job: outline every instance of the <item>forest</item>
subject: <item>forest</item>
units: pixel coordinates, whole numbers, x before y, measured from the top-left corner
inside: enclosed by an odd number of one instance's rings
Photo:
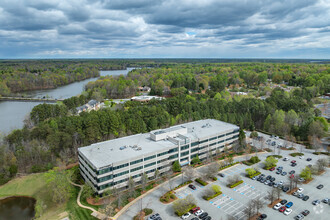
[[[22,129],[15,130],[5,137],[0,144],[0,184],[5,183],[18,173],[44,172],[61,163],[65,164],[77,162],[77,148],[97,142],[153,130],[200,119],[212,118],[239,125],[243,129],[263,131],[278,135],[288,140],[292,140],[314,144],[309,140],[318,140],[324,136],[328,130],[328,122],[320,116],[320,111],[313,107],[315,97],[329,91],[329,65],[303,64],[258,64],[254,63],[214,64],[170,64],[166,63],[156,68],[147,68],[135,69],[126,76],[112,77],[104,77],[86,87],[87,92],[79,96],[68,99],[57,105],[47,104],[42,104],[35,107],[30,114],[30,122]],[[151,93],[163,95],[162,85],[169,87],[169,93],[165,100],[153,100],[148,103],[127,102],[119,109],[104,108],[98,111],[84,112],[79,115],[73,114],[72,109],[87,101],[96,93],[104,94],[104,98],[125,97],[129,94],[137,93],[136,86],[151,85]],[[236,89],[250,91],[251,88],[260,93],[269,80],[297,87],[288,93],[281,88],[273,88],[266,99],[259,99],[255,97],[231,95],[229,91]],[[127,89],[132,84],[132,92]]]

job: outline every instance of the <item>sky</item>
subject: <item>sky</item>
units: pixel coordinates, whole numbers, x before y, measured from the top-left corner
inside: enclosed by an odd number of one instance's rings
[[[0,58],[4,59],[11,58],[287,58],[330,59],[330,0],[0,0]]]

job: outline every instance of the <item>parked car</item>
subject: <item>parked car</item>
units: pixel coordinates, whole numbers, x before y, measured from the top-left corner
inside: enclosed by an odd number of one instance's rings
[[[206,218],[207,215],[208,217],[208,213],[206,212],[202,213],[199,217],[201,219]]]
[[[305,160],[310,161],[312,160],[312,158],[308,158]]]
[[[273,167],[268,170],[273,171],[275,170],[275,167]]]
[[[286,209],[285,205],[284,207],[283,205],[279,210],[279,212],[284,212]]]
[[[278,184],[276,183],[274,183],[273,187],[276,188],[278,187]]]
[[[201,209],[199,208],[201,207],[196,207],[192,209],[191,208],[190,213],[194,214]]]
[[[225,174],[221,173],[217,174],[221,177],[225,177]]]
[[[193,184],[189,184],[188,187],[194,190],[196,190],[196,188]]]
[[[206,217],[201,220],[211,220],[212,219],[211,216],[206,216]]]
[[[296,191],[292,193],[293,196],[297,196],[298,194],[298,192]]]
[[[274,140],[271,144],[271,146],[275,146],[276,144],[276,142]]]
[[[296,163],[296,161],[294,160],[292,160],[291,163]]]
[[[282,170],[283,168],[284,167],[281,166],[277,167],[277,170]]]
[[[270,180],[271,178],[271,176],[269,174],[266,178],[266,180]]]
[[[250,179],[255,180],[258,178],[255,176]]]
[[[299,193],[297,197],[299,198],[303,198],[305,196],[301,193]]]
[[[292,213],[292,209],[287,208],[284,212],[284,215],[288,215]]]
[[[314,205],[316,205],[320,204],[320,200],[315,200],[311,203]]]
[[[318,189],[322,189],[324,186],[321,184],[316,187]]]
[[[279,202],[283,205],[287,203],[287,200],[282,200]]]
[[[290,178],[294,178],[294,174],[291,174]]]
[[[290,158],[287,157],[283,158],[283,161],[288,161],[289,159]]]
[[[200,209],[201,210],[199,210],[194,213],[196,216],[200,216],[203,212],[204,214],[204,211]]]
[[[195,217],[190,220],[199,220],[199,218],[197,217]]]
[[[295,170],[292,170],[288,173],[290,174],[294,174],[295,172]]]
[[[292,163],[291,166],[294,167],[298,164],[296,163]]]
[[[278,184],[281,185],[284,183],[282,180],[281,181],[280,180]]]
[[[283,205],[281,203],[277,203],[273,208],[273,209],[277,210]]]
[[[299,177],[298,181],[302,182],[306,180],[304,178],[300,178]]]
[[[309,198],[309,196],[305,195],[302,199],[303,201],[307,201]]]
[[[284,176],[288,173],[286,172],[282,172],[281,175]]]
[[[261,214],[258,218],[258,220],[262,220],[267,218],[267,215],[265,214]]]
[[[305,216],[306,216],[311,212],[308,210],[304,210],[301,214]]]
[[[292,207],[293,206],[293,202],[288,202],[285,207],[288,208]]]
[[[275,173],[277,174],[281,174],[282,172],[282,170],[279,170]]]
[[[304,218],[304,215],[300,214],[295,217],[296,220],[300,220]]]
[[[300,156],[299,159],[303,159],[304,157],[305,156]]]
[[[287,187],[283,187],[282,189],[284,193],[285,192],[289,191],[289,187],[285,186]]]
[[[274,182],[275,181],[275,177],[273,177],[269,180],[272,182]]]
[[[300,188],[296,191],[299,193],[303,192],[305,190],[302,188]]]
[[[189,218],[191,214],[189,212],[184,214],[180,217],[183,219],[188,219]]]
[[[154,214],[148,217],[148,220],[156,220],[160,218],[160,216],[157,212],[156,214]]]

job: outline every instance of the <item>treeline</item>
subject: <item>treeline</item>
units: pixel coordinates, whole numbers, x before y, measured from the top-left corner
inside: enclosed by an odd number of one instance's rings
[[[93,77],[99,77],[99,70],[110,70],[125,69],[127,65],[127,62],[100,60],[26,60],[24,61],[4,61],[0,62],[0,95],[4,96],[13,95],[13,93],[34,90],[55,88],[63,85]]]
[[[225,87],[258,89],[264,87],[271,81],[274,83],[282,83],[286,86],[296,86],[302,89],[301,95],[308,100],[320,94],[330,92],[330,64],[287,64],[265,63],[233,63],[229,64],[225,63],[181,64],[168,64],[164,63],[157,68],[146,68],[136,69],[128,73],[127,77],[119,76],[116,77],[110,76],[103,77],[95,82],[90,82],[86,87],[87,90],[100,91],[104,98],[123,98],[131,96],[136,93],[139,86],[147,86],[151,87],[151,95],[169,95],[172,89],[182,87],[194,92],[200,92],[209,88],[213,91],[221,92]]]
[[[322,122],[319,117],[319,112],[306,104],[296,111],[292,108],[284,111],[282,107],[283,102],[290,103],[294,97],[283,100],[279,93],[286,94],[283,90],[276,89],[266,101],[253,98],[245,98],[240,100],[219,98],[217,94],[213,97],[206,94],[183,95],[159,101],[154,100],[146,104],[135,102],[126,102],[123,110],[116,110],[104,109],[87,113],[82,113],[78,116],[70,116],[63,114],[53,116],[58,112],[62,112],[46,104],[40,105],[39,109],[44,108],[46,120],[42,121],[39,115],[39,122],[31,130],[27,127],[14,131],[6,137],[2,147],[3,157],[0,168],[5,179],[14,175],[14,171],[25,172],[36,172],[45,171],[60,161],[64,163],[75,162],[77,157],[77,148],[98,142],[133,134],[141,133],[182,123],[201,119],[212,118],[239,125],[240,127],[252,130],[256,129],[269,131],[279,135],[292,135],[298,140],[306,140],[310,136],[322,136],[327,128],[327,124]],[[287,106],[293,106],[289,104],[283,104]],[[62,110],[67,109],[66,105]],[[6,158],[11,158],[5,162]]]

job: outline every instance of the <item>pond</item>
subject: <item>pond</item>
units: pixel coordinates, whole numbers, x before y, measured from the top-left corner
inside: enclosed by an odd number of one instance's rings
[[[34,198],[28,197],[18,196],[14,196],[16,197],[10,197],[0,200],[0,220],[32,220],[35,214],[34,208],[36,200]]]

